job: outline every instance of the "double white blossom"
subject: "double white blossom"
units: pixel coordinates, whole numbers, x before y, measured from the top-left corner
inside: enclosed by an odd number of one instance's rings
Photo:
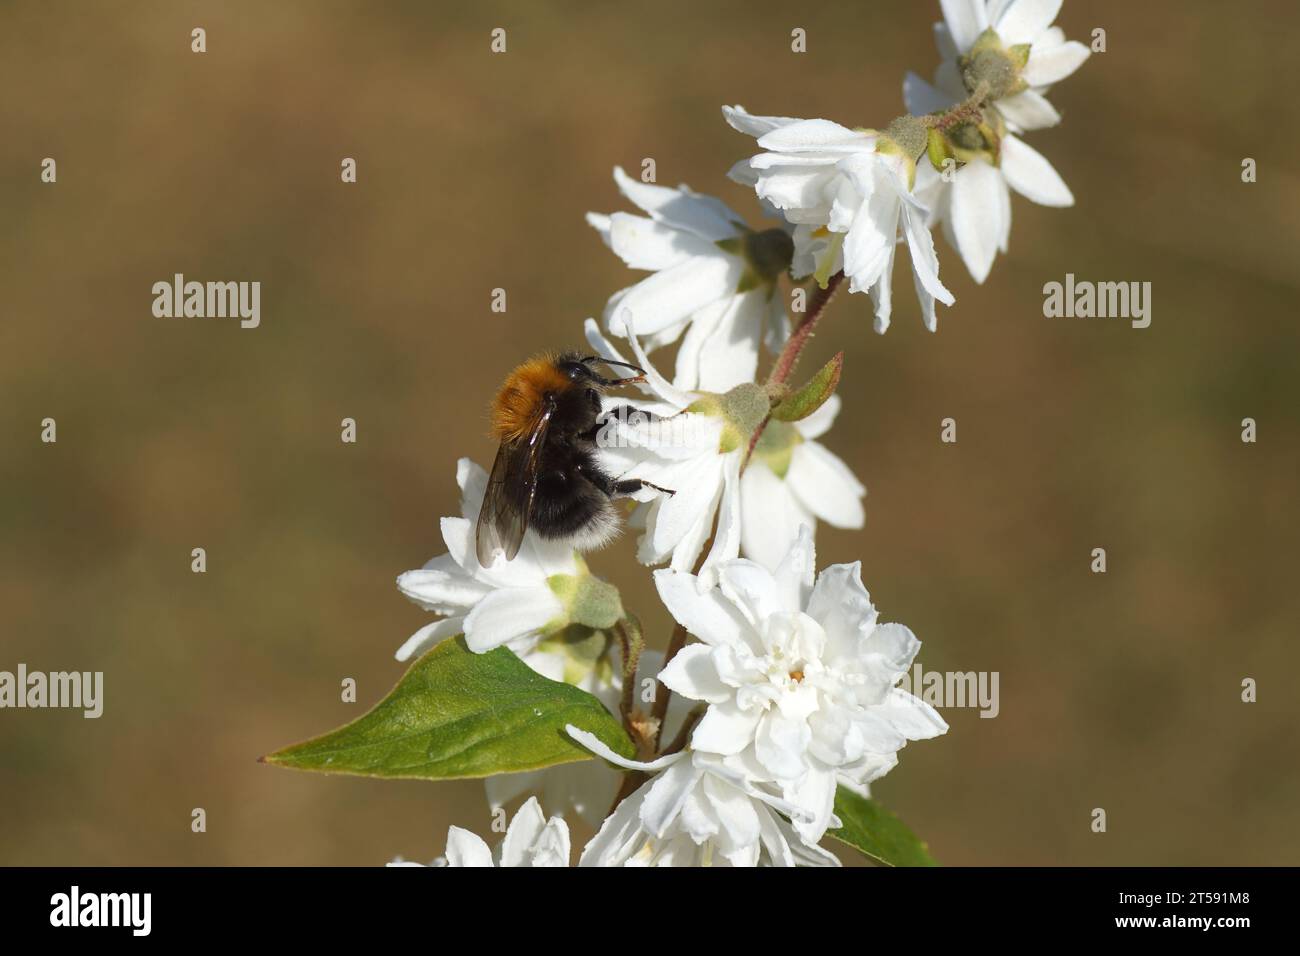
[[[742,558],[720,567],[717,587],[703,589],[691,574],[666,570],[654,574],[660,596],[676,620],[701,642],[683,647],[661,672],[659,680],[676,693],[709,706],[691,736],[691,748],[735,761],[755,783],[771,783],[803,814],[792,820],[797,831],[811,844],[832,824],[836,783],[860,788],[892,769],[905,742],[944,734],[948,726],[929,704],[895,686],[913,661],[921,642],[902,624],[877,624],[877,613],[861,583],[859,564],[832,565],[814,579],[814,550],[806,528],[774,572]]]
[[[975,281],[984,282],[998,252],[1007,252],[1011,219],[1010,189],[1041,205],[1059,207],[1073,206],[1073,195],[1049,161],[1015,134],[1057,125],[1060,115],[1045,96],[1050,86],[1072,74],[1091,53],[1082,43],[1067,41],[1061,29],[1052,25],[1062,0],[942,0],[944,22],[935,24],[935,38],[941,60],[932,85],[910,72],[904,80],[904,97],[908,110],[919,115],[948,109],[971,94],[958,62],[979,45],[993,55],[1018,60],[1028,45],[1027,59],[1018,70],[1011,94],[992,100],[996,140],[984,156],[976,155],[946,178],[924,163],[918,173],[917,194],[930,210],[929,225],[942,225],[948,242],[957,250]]]
[[[616,754],[592,734],[569,725],[568,733],[598,756],[625,769],[659,773],[622,802],[583,851],[579,866],[838,866],[838,861],[831,853],[805,841],[781,814],[800,820],[804,811],[753,785],[743,773],[715,755],[685,750],[647,762],[630,761]]]
[[[531,797],[520,808],[512,820],[500,845],[493,851],[478,835],[457,826],[449,827],[445,855],[433,861],[432,866],[465,867],[568,867],[571,852],[568,826],[563,819],[556,817],[546,820],[537,799]],[[423,865],[398,859],[388,866],[419,866]]]
[[[781,261],[781,249],[790,245],[786,234],[753,234],[738,215],[717,198],[696,193],[684,185],[674,189],[636,181],[616,166],[613,177],[623,195],[648,215],[588,213],[587,219],[606,243],[630,268],[651,271],[653,275],[611,297],[605,312],[606,327],[620,336],[624,327],[652,349],[680,340],[673,383],[677,388],[723,391],[755,377],[761,343],[775,353],[788,335],[788,321],[775,278],[789,264]]]
[[[801,119],[752,115],[739,106],[722,108],[726,119],[736,130],[755,137],[762,152],[735,165],[729,174],[735,181],[754,187],[759,198],[775,206],[795,228],[794,276],[816,275],[820,280],[842,269],[852,292],[870,291],[875,305],[875,327],[879,333],[888,328],[892,312],[892,277],[896,247],[900,241],[907,245],[924,324],[932,331],[936,328],[935,301],[951,305],[955,299],[939,280],[938,260],[927,224],[927,210],[912,193],[917,163],[890,135],[868,130],[853,130],[824,119]]]

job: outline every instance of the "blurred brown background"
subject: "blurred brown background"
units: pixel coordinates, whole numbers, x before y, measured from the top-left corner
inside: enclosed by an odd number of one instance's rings
[[[393,650],[429,617],[396,593],[393,578],[442,550],[437,517],[456,511],[455,458],[490,461],[485,404],[508,367],[533,351],[580,343],[580,323],[634,277],[601,244],[582,214],[621,208],[609,171],[655,157],[660,181],[719,194],[757,223],[754,201],[723,175],[754,144],[722,123],[719,105],[880,126],[900,111],[904,70],[931,75],[937,3],[893,1],[792,7],[776,3],[262,3],[16,3],[0,8],[0,283],[0,609],[0,668],[104,670],[105,715],[96,722],[69,711],[0,711],[0,864],[372,864],[441,853],[449,822],[489,832],[480,783],[382,782],[301,774],[256,764],[256,756],[357,717],[400,677]],[[942,276],[959,300],[925,333],[902,266],[893,329],[874,335],[866,297],[838,298],[805,366],[846,350],[845,411],[827,441],[870,487],[864,531],[819,535],[821,563],[857,559],[884,618],[907,622],[922,639],[925,668],[1000,671],[1001,716],[949,710],[950,735],[906,749],[900,767],[875,789],[950,864],[1294,864],[1300,861],[1296,688],[1298,403],[1296,115],[1280,66],[1300,41],[1293,4],[1068,2],[1059,21],[1076,40],[1103,26],[1109,45],[1053,93],[1065,124],[1028,137],[1074,189],[1076,208],[1050,211],[1015,197],[1011,249],[980,288],[941,241]],[[1042,285],[1070,271],[1082,279],[1153,282],[1153,326],[1042,317]],[[261,280],[262,325],[153,318],[151,284],[178,272],[199,280]],[[592,560],[665,640],[668,626],[627,538]],[[40,419],[58,419],[58,445],[39,443]],[[489,53],[489,30],[508,29],[508,54]],[[339,702],[341,678],[357,678],[360,703]],[[1109,573],[1089,573],[1091,548],[1107,548]],[[939,421],[957,418],[959,443],[940,444]],[[339,182],[342,157],[358,159],[359,183]],[[190,548],[207,548],[209,572],[190,573]],[[343,416],[360,423],[356,446],[338,440]],[[1242,677],[1259,681],[1259,703],[1239,702]],[[1091,808],[1107,808],[1109,833],[1090,832]],[[38,181],[45,156],[58,159],[57,185]],[[1239,441],[1244,416],[1259,421],[1258,444]],[[791,28],[807,29],[808,53],[790,53]],[[1240,182],[1244,156],[1259,161],[1259,183]],[[488,311],[496,286],[508,289],[509,313]],[[207,29],[207,54],[190,53],[192,27]],[[190,809],[202,806],[209,832],[191,834]]]

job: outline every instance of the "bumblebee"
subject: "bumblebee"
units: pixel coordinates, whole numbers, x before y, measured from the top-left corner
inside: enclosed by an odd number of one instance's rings
[[[577,353],[536,357],[517,367],[506,379],[492,404],[492,432],[501,442],[489,479],[476,529],[476,553],[481,566],[490,567],[499,552],[513,560],[529,527],[543,538],[570,541],[581,551],[605,545],[618,532],[618,513],[612,499],[633,495],[647,487],[669,495],[674,492],[637,479],[619,480],[607,474],[598,461],[596,435],[614,409],[602,414],[602,394],[608,389],[645,381],[645,371],[635,366],[595,356],[580,357]],[[607,378],[594,369],[595,365],[626,368],[637,374],[621,378]]]

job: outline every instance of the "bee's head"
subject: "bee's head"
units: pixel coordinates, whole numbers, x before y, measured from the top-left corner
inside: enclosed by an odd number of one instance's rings
[[[599,388],[628,384],[644,381],[645,371],[634,365],[593,355],[583,357],[574,352],[558,356],[555,362],[556,368],[570,380],[576,384]],[[596,367],[604,365],[613,368],[625,368],[637,373],[633,376],[622,378],[609,378],[601,374]]]

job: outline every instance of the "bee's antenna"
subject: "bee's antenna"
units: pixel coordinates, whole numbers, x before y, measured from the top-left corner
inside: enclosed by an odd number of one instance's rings
[[[633,364],[616,360],[612,360],[596,355],[584,357],[580,361],[584,364],[588,364],[593,362],[597,362],[611,366],[623,367],[634,371],[643,377],[646,373],[645,370]]]

